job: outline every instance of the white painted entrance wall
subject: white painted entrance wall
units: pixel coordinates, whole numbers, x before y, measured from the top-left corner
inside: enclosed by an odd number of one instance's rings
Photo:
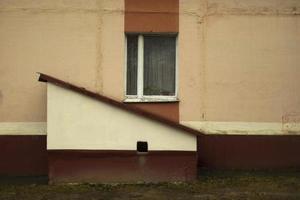
[[[83,95],[60,87],[48,82],[47,101],[47,149],[62,149],[107,150],[136,150],[136,145],[137,141],[148,141],[148,150],[164,150],[187,151],[196,151],[196,136],[191,134],[165,125],[125,111]]]

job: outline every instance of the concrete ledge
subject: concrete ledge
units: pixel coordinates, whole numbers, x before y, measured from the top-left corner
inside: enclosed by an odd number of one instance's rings
[[[300,120],[290,120],[295,122],[289,122],[289,120],[286,120],[282,122],[227,122],[205,121],[181,121],[180,123],[186,126],[193,128],[202,132],[206,134],[210,134],[215,135],[213,134],[228,135],[300,135]]]
[[[45,122],[0,122],[0,135],[46,135],[47,123]]]

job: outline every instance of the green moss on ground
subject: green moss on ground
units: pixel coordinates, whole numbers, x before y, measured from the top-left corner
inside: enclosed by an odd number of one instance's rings
[[[170,183],[148,184],[116,184],[112,185],[106,184],[70,184],[60,185],[26,184],[21,185],[11,184],[0,184],[0,200],[14,200],[18,199],[27,200],[50,200],[87,199],[91,200],[96,199],[141,199],[145,200],[186,199],[205,199],[209,200],[218,199],[252,199],[256,200],[261,199],[300,199],[300,171],[294,170],[283,172],[267,171],[269,172],[253,171],[202,171],[197,181],[189,183]]]

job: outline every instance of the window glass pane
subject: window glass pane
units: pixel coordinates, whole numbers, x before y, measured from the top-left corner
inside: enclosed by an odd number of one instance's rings
[[[127,87],[126,91],[127,95],[136,95],[137,93],[137,65],[138,41],[138,36],[136,35],[127,35],[127,84],[126,88]]]
[[[174,36],[144,36],[144,95],[175,95],[175,71],[176,45],[176,41]]]

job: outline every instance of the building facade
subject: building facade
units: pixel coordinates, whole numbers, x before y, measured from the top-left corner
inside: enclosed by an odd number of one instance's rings
[[[0,1],[0,157],[0,175],[36,175],[47,174],[46,136],[47,132],[47,93],[45,84],[38,83],[36,71],[45,73],[132,106],[137,107],[201,131],[207,135],[198,138],[198,149],[199,165],[206,167],[221,168],[272,168],[299,167],[300,140],[298,136],[300,129],[300,66],[300,2],[296,0],[233,1],[203,0],[83,0],[70,1],[66,0],[44,1],[26,0]],[[160,71],[159,65],[165,66],[166,71]]]

